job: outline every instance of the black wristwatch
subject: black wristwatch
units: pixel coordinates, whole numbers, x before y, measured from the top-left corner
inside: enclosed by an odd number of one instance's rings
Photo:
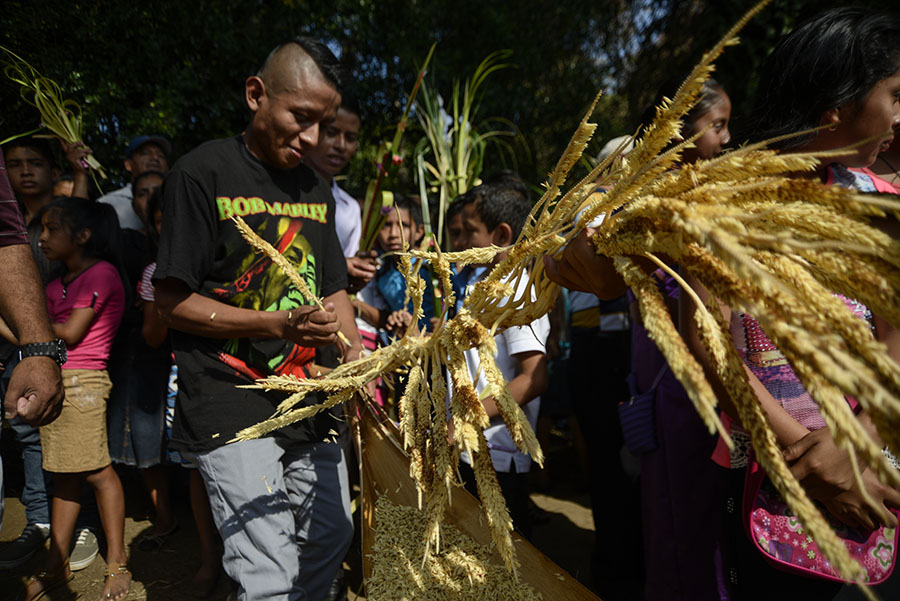
[[[56,361],[60,367],[67,361],[67,349],[64,340],[58,339],[49,342],[33,343],[27,344],[19,348],[19,357],[20,361],[25,358],[39,356],[45,356],[50,357]]]

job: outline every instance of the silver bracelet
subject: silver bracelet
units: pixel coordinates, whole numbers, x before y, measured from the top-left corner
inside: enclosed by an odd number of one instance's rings
[[[891,451],[886,445],[882,450],[882,452],[889,462],[895,469],[900,470],[900,461]]]

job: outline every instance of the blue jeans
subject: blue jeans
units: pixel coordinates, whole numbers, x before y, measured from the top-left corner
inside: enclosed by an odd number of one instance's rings
[[[10,423],[17,439],[22,447],[25,485],[20,499],[25,508],[26,520],[29,525],[38,523],[43,524],[50,524],[50,513],[48,493],[49,476],[42,468],[42,458],[39,429],[16,417]],[[0,398],[4,398],[13,372],[19,361],[17,352],[4,363],[5,370],[0,378]]]
[[[281,601],[323,601],[351,542],[353,530],[350,508],[347,469],[341,445],[331,443],[297,443],[271,438],[229,444],[205,453],[193,455],[205,483],[214,519],[224,545],[223,567],[228,575],[240,585],[238,597],[240,601],[260,600]]]
[[[50,524],[50,517],[49,497],[50,481],[49,474],[42,469],[42,458],[39,429],[28,424],[17,416],[10,423],[22,448],[25,484],[20,499],[25,508],[25,512],[27,524]]]

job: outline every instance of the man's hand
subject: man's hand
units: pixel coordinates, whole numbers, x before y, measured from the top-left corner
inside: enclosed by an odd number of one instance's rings
[[[357,292],[367,285],[374,277],[377,271],[377,252],[373,250],[368,252],[362,251],[355,257],[346,258],[348,277],[348,290],[351,294]]]
[[[48,316],[40,278],[28,243],[0,247],[0,316],[8,324],[19,345],[48,341],[55,338]],[[60,369],[54,360],[48,357],[37,356],[23,359],[13,370],[4,401],[4,414],[11,419],[17,415],[36,427],[50,422],[59,415],[64,394]],[[0,176],[6,176],[1,170]]]
[[[545,272],[550,280],[570,290],[590,293],[608,301],[621,295],[628,289],[621,277],[616,271],[610,259],[597,254],[596,249],[590,240],[595,231],[591,228],[587,228],[568,243],[559,262],[548,255],[544,257]]]
[[[361,357],[364,349],[361,344],[355,344],[349,347],[341,345],[342,357],[342,363],[348,363],[356,360]]]
[[[282,329],[282,337],[304,347],[319,347],[335,343],[338,339],[337,334],[341,325],[335,312],[333,303],[328,303],[325,307],[325,311],[320,310],[313,306],[303,306],[284,312],[285,318]]]
[[[45,425],[56,419],[61,411],[64,394],[60,368],[51,357],[26,357],[16,366],[12,374],[4,402],[5,415],[8,420],[18,416],[33,426]]]

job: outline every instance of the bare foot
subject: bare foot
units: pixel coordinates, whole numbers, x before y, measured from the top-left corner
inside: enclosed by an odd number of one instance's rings
[[[104,586],[101,594],[100,601],[116,601],[123,598],[128,594],[132,577],[130,572],[125,564],[120,564],[116,562],[110,562],[107,566],[106,576]]]

